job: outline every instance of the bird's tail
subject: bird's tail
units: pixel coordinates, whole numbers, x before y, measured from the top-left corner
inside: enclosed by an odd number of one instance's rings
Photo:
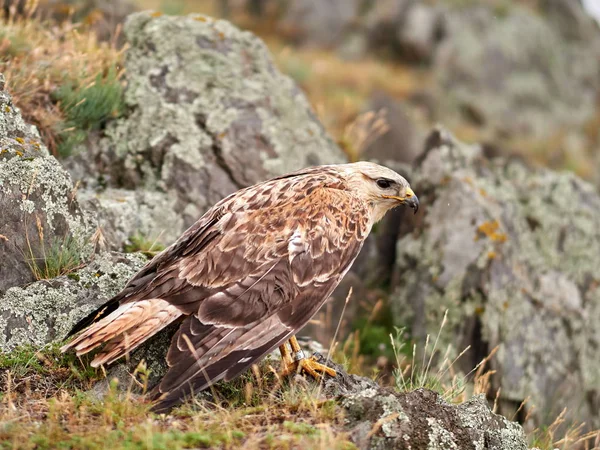
[[[173,305],[162,299],[146,299],[124,303],[105,317],[92,324],[73,340],[61,348],[62,353],[73,348],[77,355],[83,355],[105,344],[101,351],[96,355],[91,363],[93,367],[110,364],[133,350],[145,341],[181,316],[181,311]]]

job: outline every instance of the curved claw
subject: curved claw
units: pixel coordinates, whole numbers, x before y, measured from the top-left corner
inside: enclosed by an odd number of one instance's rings
[[[313,356],[309,358],[306,358],[295,337],[289,339],[289,343],[293,353],[291,354],[285,343],[279,347],[282,355],[282,369],[279,375],[283,377],[297,373],[304,372],[316,379],[318,379],[325,374],[326,374],[334,378],[337,374],[335,370],[317,361],[317,357]]]

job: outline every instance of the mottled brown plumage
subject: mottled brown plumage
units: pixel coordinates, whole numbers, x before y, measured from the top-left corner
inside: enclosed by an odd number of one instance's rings
[[[155,408],[162,410],[178,403],[185,394],[203,389],[222,378],[229,381],[301,329],[324,303],[356,258],[372,226],[388,209],[405,202],[416,209],[418,201],[405,179],[387,168],[370,163],[350,164],[314,167],[276,178],[241,190],[220,201],[182,235],[180,239],[146,265],[119,294],[78,324],[72,333],[85,330],[62,350],[73,348],[82,355],[104,344],[92,362],[93,367],[112,363],[172,322],[181,322],[167,355],[169,370],[154,391],[154,398],[160,400]]]

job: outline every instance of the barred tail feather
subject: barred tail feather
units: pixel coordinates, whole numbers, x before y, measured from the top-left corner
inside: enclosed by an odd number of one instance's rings
[[[181,311],[176,307],[162,299],[146,299],[123,304],[108,315],[90,326],[72,341],[61,348],[63,352],[74,348],[77,355],[83,355],[105,344],[104,348],[97,354],[91,364],[94,367],[112,363],[137,347],[145,341],[181,316]]]

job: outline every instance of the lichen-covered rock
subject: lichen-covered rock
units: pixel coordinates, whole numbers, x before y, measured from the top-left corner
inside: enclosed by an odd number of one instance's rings
[[[38,281],[27,286],[10,288],[4,294],[0,294],[0,351],[9,351],[21,345],[42,346],[50,342],[64,339],[73,326],[81,319],[121,290],[129,279],[141,268],[146,261],[144,257],[138,254],[104,253],[93,260],[90,264],[76,272],[49,280]]]
[[[207,208],[231,192],[273,176],[311,165],[344,162],[343,154],[328,136],[314,115],[305,97],[292,80],[277,71],[264,44],[251,33],[240,31],[228,22],[199,15],[175,17],[146,12],[130,15],[124,29],[130,45],[125,64],[128,85],[125,99],[130,113],[108,126],[105,138],[91,151],[93,156],[81,155],[70,162],[73,173],[88,174],[81,177],[91,187],[104,185],[128,189],[141,188],[165,192],[174,198],[173,207],[187,226],[195,222]]]
[[[438,334],[445,310],[449,310],[448,322],[442,333],[442,340],[458,352],[470,345],[472,350],[460,360],[467,372],[495,347],[500,348],[490,363],[496,372],[496,389],[501,382],[500,412],[509,415],[528,397],[538,423],[553,419],[567,406],[569,418],[597,425],[600,420],[600,333],[597,325],[600,321],[600,197],[595,189],[572,174],[530,169],[517,159],[485,159],[479,146],[459,143],[446,130],[438,129],[428,138],[426,151],[419,157],[411,182],[420,198],[423,212],[413,232],[404,234],[398,242],[395,274],[396,288],[392,301],[397,325],[410,325],[416,337]]]
[[[329,378],[324,382],[323,395],[328,398],[336,398],[345,410],[345,422],[353,442],[361,449],[452,450],[523,450],[527,449],[524,433],[520,425],[493,413],[490,409],[484,395],[476,396],[464,403],[456,405],[445,402],[437,393],[424,389],[420,389],[410,392],[399,393],[389,388],[384,388],[368,378],[347,374],[340,366],[334,365],[339,375],[334,378]]]
[[[595,115],[596,97],[600,89],[598,74],[600,70],[600,31],[597,26],[588,27],[586,37],[566,36],[564,29],[578,30],[578,26],[565,14],[550,14],[555,9],[552,5],[562,3],[572,5],[567,9],[576,10],[585,17],[581,3],[566,0],[542,1],[541,10],[550,9],[548,15],[540,14],[516,4],[508,4],[503,12],[499,12],[491,3],[479,2],[460,8],[452,8],[446,16],[447,26],[446,38],[439,44],[434,64],[438,98],[446,110],[445,116],[450,119],[460,112],[475,124],[493,130],[499,138],[514,135],[548,139],[561,133],[569,134],[574,127],[574,133]],[[564,26],[555,22],[556,16],[571,26]],[[594,25],[588,16],[589,25]]]
[[[50,251],[68,243],[72,251],[77,251],[81,257],[89,255],[91,248],[90,237],[95,227],[92,219],[81,211],[75,198],[75,189],[69,175],[60,165],[39,140],[39,135],[35,127],[24,123],[9,94],[4,91],[4,78],[0,76],[0,294],[10,287],[34,281],[34,271],[32,267],[38,265],[43,266]]]
[[[105,248],[116,251],[121,250],[124,243],[128,243],[132,238],[138,236],[164,247],[174,242],[185,230],[182,217],[174,209],[176,198],[169,193],[141,189],[133,190],[108,188],[103,190],[82,190],[78,192],[78,199],[82,208],[94,215],[102,232]]]

